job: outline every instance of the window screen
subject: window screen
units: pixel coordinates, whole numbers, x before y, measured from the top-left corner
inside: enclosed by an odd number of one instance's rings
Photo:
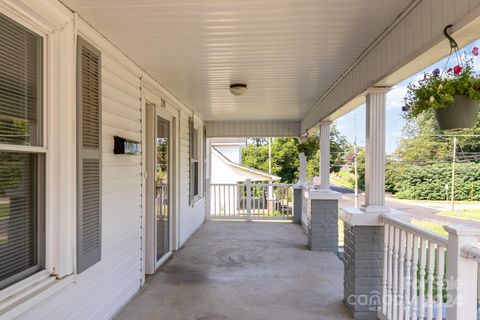
[[[41,129],[42,93],[42,38],[0,13],[0,142],[2,146],[0,150],[0,289],[28,276],[40,269],[43,263],[43,251],[44,245],[42,213],[43,194],[41,195],[45,167],[43,166],[44,152],[34,152],[27,146],[42,146]]]
[[[42,38],[6,17],[0,14],[0,143],[20,145],[40,145],[41,137],[41,84]]]

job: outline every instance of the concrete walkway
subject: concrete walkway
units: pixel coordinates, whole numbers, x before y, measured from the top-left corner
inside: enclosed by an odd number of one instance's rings
[[[291,223],[259,222],[207,222],[200,229],[187,243],[183,249],[175,254],[154,276],[149,279],[139,295],[135,298],[117,315],[116,319],[128,320],[143,319],[198,320],[279,320],[352,319],[349,312],[342,302],[343,290],[343,264],[334,254],[326,252],[313,252],[306,249],[306,236],[301,227]]]

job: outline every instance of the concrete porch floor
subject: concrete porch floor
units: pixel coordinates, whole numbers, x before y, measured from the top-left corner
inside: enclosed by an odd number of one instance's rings
[[[342,303],[343,289],[343,264],[333,253],[309,251],[306,246],[306,236],[301,226],[290,223],[258,222],[229,222],[211,221],[204,224],[191,238],[183,249],[176,253],[155,275],[148,279],[144,288],[115,318],[121,320],[147,319],[200,320],[240,320],[273,319],[277,320],[352,319],[348,310]]]

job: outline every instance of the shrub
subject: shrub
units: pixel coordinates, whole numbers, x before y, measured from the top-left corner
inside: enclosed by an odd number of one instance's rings
[[[386,173],[386,188],[391,192],[395,193],[396,197],[404,199],[431,200],[446,200],[446,194],[445,185],[449,186],[448,196],[450,199],[451,177],[451,165],[447,164],[434,164],[436,165],[422,166],[413,165],[401,166],[388,165]],[[456,165],[455,184],[455,200],[461,200],[480,201],[480,164],[476,163],[459,163]]]

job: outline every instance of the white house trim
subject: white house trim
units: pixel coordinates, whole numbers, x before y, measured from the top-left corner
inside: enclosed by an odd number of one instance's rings
[[[239,138],[246,137],[244,138],[255,137],[300,137],[300,121],[218,121],[212,122],[206,121],[206,133],[208,138],[221,138],[232,137]]]
[[[247,173],[248,174],[254,174],[256,177],[257,175],[256,180],[251,179],[253,180],[251,181],[280,181],[281,177],[269,174],[263,171],[248,167],[234,162],[229,159],[219,151],[213,146],[212,147],[212,153],[216,155],[221,161],[227,165],[238,169]],[[259,180],[258,175],[260,178],[264,178],[263,180]]]
[[[440,3],[434,0],[422,0],[413,2],[413,7],[407,8],[406,13],[400,16],[400,20],[393,22],[394,27],[387,28],[379,41],[367,50],[367,54],[357,60],[353,65],[320,99],[304,116],[301,123],[301,129],[302,133],[316,125],[320,120],[333,120],[350,111],[366,101],[361,96],[372,86],[391,86],[410,76],[441,59],[449,53],[449,43],[443,36],[443,29],[446,25],[453,24],[453,35],[461,47],[480,37],[480,1],[458,0],[445,0]]]

